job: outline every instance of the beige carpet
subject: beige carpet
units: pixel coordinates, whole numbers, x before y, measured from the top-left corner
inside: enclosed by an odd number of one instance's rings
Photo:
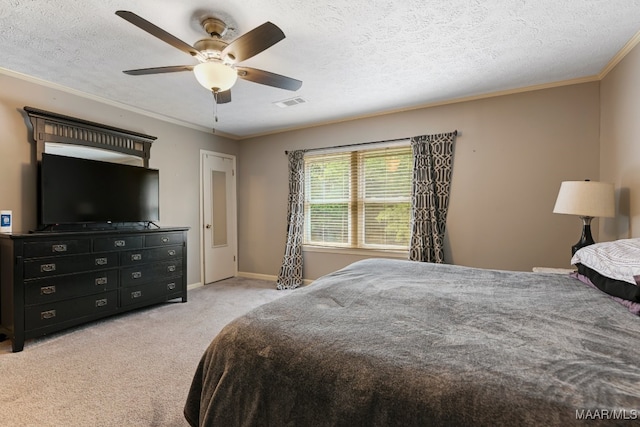
[[[287,295],[288,291],[277,291],[273,282],[240,278],[233,278],[189,291],[187,303],[169,303],[114,317],[37,339],[28,340],[22,352],[12,354],[9,341],[0,343],[0,426],[186,426],[182,411],[193,373],[204,350],[224,325],[236,317],[264,303]]]

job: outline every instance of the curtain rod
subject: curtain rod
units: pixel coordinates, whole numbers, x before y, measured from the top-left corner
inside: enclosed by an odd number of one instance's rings
[[[410,139],[410,137],[406,138],[402,138],[386,140],[375,141],[358,143],[349,144],[315,148],[306,150],[308,152],[333,149],[340,148],[345,148],[359,146],[374,144],[387,143],[402,141]],[[453,131],[454,136],[458,136],[462,133],[457,130]],[[285,155],[288,155],[289,151],[285,149]]]

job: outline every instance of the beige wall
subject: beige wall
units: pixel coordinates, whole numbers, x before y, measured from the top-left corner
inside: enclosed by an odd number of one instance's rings
[[[569,265],[570,248],[580,237],[581,223],[577,217],[553,214],[552,210],[561,180],[599,179],[599,82],[592,82],[422,109],[294,131],[241,141],[238,185],[239,271],[277,276],[283,253],[286,227],[287,162],[284,150],[320,147],[397,138],[456,130],[462,132],[456,142],[452,188],[447,230],[446,262],[477,267],[528,271],[534,266],[565,267]],[[306,252],[304,277],[311,280],[362,257],[353,255]]]
[[[0,209],[13,209],[15,216],[14,227],[25,230],[34,227],[36,221],[35,170],[32,146],[22,107],[27,105],[156,136],[151,155],[151,166],[161,170],[161,225],[190,225],[188,282],[200,282],[199,249],[199,150],[204,149],[238,155],[238,197],[239,271],[276,276],[281,262],[285,239],[287,186],[287,163],[284,150],[321,147],[457,130],[461,132],[456,144],[452,190],[447,233],[447,262],[478,267],[517,270],[529,270],[536,265],[563,267],[568,265],[570,247],[580,236],[580,223],[576,217],[551,214],[560,181],[586,178],[599,179],[599,172],[624,189],[634,172],[621,173],[627,163],[633,167],[633,135],[638,135],[638,125],[632,119],[635,95],[628,93],[639,67],[638,48],[602,81],[602,108],[603,148],[600,152],[600,83],[593,82],[458,103],[345,122],[240,141],[233,141],[196,130],[172,124],[32,82],[0,74],[0,183]],[[305,278],[313,279],[363,257],[357,255],[305,252]],[[603,221],[603,236],[612,236],[610,223]],[[622,139],[606,138],[606,134],[623,135]],[[596,221],[593,232],[598,240]]]
[[[0,209],[12,209],[14,214],[14,231],[34,229],[37,221],[36,202],[36,170],[34,150],[27,124],[22,108],[29,106],[159,137],[152,145],[150,167],[160,169],[160,225],[190,226],[188,249],[188,267],[187,280],[189,284],[200,283],[199,188],[199,150],[203,149],[237,155],[237,143],[210,133],[180,126],[132,112],[90,99],[4,74],[0,74]]]
[[[640,237],[640,46],[636,46],[601,82],[601,135],[600,162],[601,180],[609,182],[613,182],[617,190],[617,217],[601,221],[600,233],[602,240],[611,240],[621,238]]]

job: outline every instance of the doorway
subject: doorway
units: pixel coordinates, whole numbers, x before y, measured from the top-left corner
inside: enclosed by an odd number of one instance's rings
[[[213,283],[237,275],[237,227],[236,204],[236,178],[235,174],[236,158],[231,155],[201,150],[201,236],[202,248],[201,252],[203,284]]]

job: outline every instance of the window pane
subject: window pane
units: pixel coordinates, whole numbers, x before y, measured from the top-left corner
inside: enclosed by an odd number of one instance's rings
[[[350,152],[329,155],[311,156],[305,159],[305,207],[306,214],[305,221],[305,242],[314,244],[337,246],[348,246],[350,242],[350,215],[351,179],[352,175]]]
[[[410,147],[402,147],[368,151],[360,153],[360,206],[362,206],[360,214],[360,244],[366,247],[372,246],[392,249],[407,248],[409,244],[410,230],[410,198],[411,194],[413,161]]]
[[[311,201],[342,200],[348,200],[350,192],[350,184],[351,176],[349,156],[343,155],[339,155],[320,158],[321,159],[310,160],[307,164],[308,192],[307,198]]]
[[[393,150],[388,152],[385,151],[372,153],[363,153],[363,157],[362,162],[364,167],[362,173],[364,176],[364,187],[363,191],[365,199],[374,198],[403,197],[410,197],[412,176],[412,160],[411,153],[406,150],[401,151]]]
[[[309,236],[310,242],[317,243],[333,243],[343,245],[349,244],[349,225],[348,218],[349,214],[348,203],[343,203],[339,204],[318,204],[310,205],[308,212],[308,218],[310,231]]]
[[[408,247],[410,239],[410,203],[407,202],[403,203],[365,203],[363,207],[364,211],[364,245],[382,246]]]

